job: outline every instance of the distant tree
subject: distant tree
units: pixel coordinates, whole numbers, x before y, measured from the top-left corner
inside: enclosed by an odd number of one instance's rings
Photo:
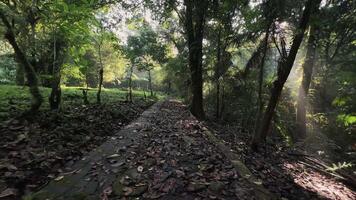
[[[152,78],[152,74],[151,73],[154,68],[154,67],[156,64],[154,60],[153,61],[152,56],[144,55],[143,56],[138,59],[140,59],[138,63],[138,69],[140,70],[144,70],[148,72],[148,80],[149,84],[150,96],[153,96]]]
[[[160,64],[161,65],[166,62],[166,46],[163,42],[159,41],[158,34],[150,27],[148,23],[143,20],[143,22],[134,25],[139,27],[137,27],[137,35],[133,35],[128,38],[127,46],[125,51],[128,57],[131,61],[131,66],[129,71],[130,75],[133,67],[136,66],[138,70],[142,70],[147,71],[148,75],[149,87],[151,96],[153,96],[152,77],[151,73],[155,66]],[[131,79],[132,75],[128,76],[130,77],[129,83],[133,81]],[[128,90],[131,91],[131,89]]]

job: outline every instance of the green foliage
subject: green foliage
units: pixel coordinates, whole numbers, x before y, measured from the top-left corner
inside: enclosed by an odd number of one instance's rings
[[[158,63],[162,63],[165,62],[166,56],[166,46],[159,41],[158,34],[152,29],[153,28],[146,23],[148,22],[143,21],[142,25],[139,26],[137,31],[138,31],[137,35],[132,36],[128,37],[127,46],[125,50],[127,56],[132,62],[136,62],[138,63],[142,62],[146,62],[143,57],[148,57]],[[141,57],[143,59],[136,59]]]
[[[350,126],[356,124],[356,115],[342,114],[341,114],[337,116],[337,121],[338,121],[344,124],[344,126],[347,126],[345,127]]]
[[[30,95],[27,87],[7,85],[0,85],[0,120],[3,120],[11,116],[15,113],[20,113],[28,109],[29,105]],[[62,87],[62,108],[65,109],[67,105],[83,105],[83,97],[82,92],[80,87]],[[104,103],[110,103],[120,101],[125,101],[127,91],[118,89],[106,89],[104,88],[102,92],[102,98]],[[93,88],[89,88],[88,94],[88,98],[89,102],[96,102],[96,93],[97,89]],[[139,90],[133,90],[134,99],[140,99],[144,98],[144,92]],[[48,98],[50,94],[50,89],[41,87],[40,89],[45,98]],[[45,102],[41,109],[49,109],[49,105],[48,102]],[[157,97],[159,98],[163,98],[163,94],[158,94]]]
[[[13,83],[11,84],[15,83],[16,77],[16,70],[17,64],[14,59],[13,56],[14,55],[8,55],[4,54],[6,55],[0,55],[0,84],[1,84],[7,83],[5,84]]]
[[[353,167],[353,164],[352,163],[342,162],[343,163],[338,162],[337,164],[333,163],[332,165],[333,166],[326,169],[328,171],[334,172],[338,170],[348,168]]]
[[[342,106],[345,106],[347,101],[351,99],[348,97],[344,98],[340,97],[338,97],[334,99],[332,103],[334,106],[340,106],[338,107]]]

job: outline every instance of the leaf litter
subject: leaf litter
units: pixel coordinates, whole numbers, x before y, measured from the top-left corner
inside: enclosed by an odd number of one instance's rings
[[[71,106],[59,112],[47,111],[43,111],[39,113],[31,118],[15,118],[0,123],[0,130],[1,134],[0,145],[0,198],[4,199],[8,198],[13,199],[19,198],[23,195],[35,190],[45,184],[51,179],[59,181],[64,177],[60,174],[63,170],[65,164],[74,163],[82,158],[82,156],[107,140],[130,121],[138,117],[152,102],[137,101],[132,106],[127,102],[119,102],[110,104],[79,106]],[[113,165],[119,166],[125,163],[113,163]]]

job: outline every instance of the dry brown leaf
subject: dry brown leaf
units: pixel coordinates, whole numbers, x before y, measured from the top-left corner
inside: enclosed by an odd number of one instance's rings
[[[12,188],[8,188],[6,189],[2,192],[0,194],[0,198],[3,198],[12,196],[16,196],[18,195],[18,191],[16,189]]]

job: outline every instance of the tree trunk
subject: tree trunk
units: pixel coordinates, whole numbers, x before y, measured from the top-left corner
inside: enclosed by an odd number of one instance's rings
[[[98,45],[99,60],[100,64],[99,75],[99,82],[97,96],[97,103],[100,104],[101,102],[101,93],[103,81],[103,76],[104,70],[102,60],[101,49],[101,45]]]
[[[217,50],[217,57],[215,69],[215,73],[216,89],[216,118],[219,119],[220,117],[220,79],[219,81],[220,75],[219,70],[220,70],[221,58],[221,30],[220,28],[218,33]]]
[[[152,83],[151,74],[151,70],[148,70],[148,74],[149,78],[148,76],[149,83],[150,95],[152,98],[153,94]]]
[[[129,79],[129,94],[128,92],[129,98],[129,102],[132,102],[132,78],[133,70],[133,66],[132,64],[130,68]]]
[[[31,48],[30,49],[31,53],[31,57],[30,62],[36,72],[39,73],[40,71],[40,69],[38,69],[36,55],[36,37],[36,21],[34,20],[30,20],[31,32],[30,40],[28,44]]]
[[[170,80],[168,80],[168,85],[167,92],[168,96],[171,92],[171,86],[172,84]]]
[[[25,85],[25,81],[24,74],[23,65],[19,64],[16,67],[16,85],[23,86]]]
[[[207,7],[207,1],[189,0],[184,0],[186,8],[186,13],[185,25],[187,36],[189,55],[188,57],[191,76],[192,98],[191,107],[191,111],[193,115],[202,120],[205,116],[203,108],[203,88],[202,65],[202,57],[203,37],[203,33],[205,22]]]
[[[197,54],[192,54],[190,53],[189,57],[195,57],[190,59],[191,70],[192,90],[192,98],[191,111],[193,115],[202,120],[205,116],[203,108],[203,87],[202,70],[201,61],[196,61],[200,59],[199,58],[195,58],[198,56],[194,56]]]
[[[15,36],[15,35],[9,22],[4,14],[4,13],[1,9],[0,12],[0,17],[6,28],[5,38],[6,38],[13,48],[16,55],[17,59],[20,63],[23,66],[29,87],[32,98],[30,113],[32,113],[38,111],[38,110],[41,105],[43,101],[42,96],[39,90],[38,86],[38,82],[36,73],[31,65],[28,61],[24,53],[19,47],[16,41]]]
[[[219,114],[221,120],[225,109],[225,92],[224,83],[222,83],[221,92],[222,93],[221,96],[221,107],[220,112]]]
[[[264,65],[267,52],[268,48],[269,30],[269,25],[267,29],[266,28],[265,37],[263,43],[263,50],[262,57],[260,63],[260,70],[258,80],[258,95],[257,104],[258,108],[257,113],[255,125],[255,132],[257,131],[261,118],[263,107],[262,91],[263,87],[264,68]]]
[[[61,96],[60,79],[60,64],[61,63],[57,62],[57,42],[55,33],[54,31],[53,46],[53,61],[52,78],[52,82],[51,86],[52,88],[51,93],[49,99],[50,107],[52,110],[56,110],[59,109],[60,104],[61,100]]]
[[[313,24],[310,28],[309,36],[307,45],[307,49],[305,61],[302,67],[303,69],[303,76],[299,91],[297,103],[296,120],[297,129],[295,134],[294,139],[298,140],[299,139],[305,139],[306,135],[306,107],[307,97],[311,80],[313,71],[313,67],[315,60],[316,44],[316,39],[315,34],[316,30],[314,25]]]
[[[265,141],[269,129],[271,124],[272,118],[274,114],[277,103],[282,91],[284,84],[286,81],[293,66],[294,62],[296,56],[304,36],[304,33],[308,24],[311,12],[320,5],[320,0],[314,1],[316,0],[308,0],[305,7],[299,26],[296,31],[291,48],[286,59],[282,58],[281,62],[279,62],[278,67],[277,79],[274,81],[269,102],[257,132],[255,134],[251,144],[252,149],[257,150],[258,145]]]
[[[216,119],[220,119],[220,106],[221,108],[220,103],[220,81],[218,80],[216,80]]]

